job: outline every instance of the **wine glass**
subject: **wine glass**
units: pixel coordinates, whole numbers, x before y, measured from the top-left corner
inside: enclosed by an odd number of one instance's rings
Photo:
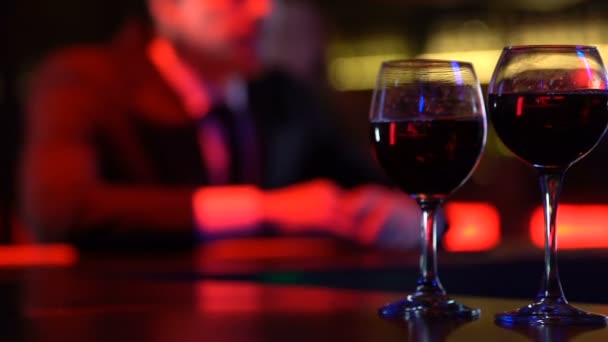
[[[505,325],[516,324],[606,324],[606,317],[581,311],[568,304],[563,292],[557,267],[556,213],[562,180],[567,169],[593,149],[604,135],[608,122],[608,97],[606,69],[596,48],[589,46],[554,46],[522,46],[506,47],[499,60],[489,87],[489,109],[496,132],[505,145],[517,156],[533,166],[539,173],[545,218],[545,265],[542,285],[535,302],[516,311],[497,314],[496,321]]]
[[[434,218],[437,209],[444,199],[467,180],[477,165],[485,144],[487,128],[485,109],[478,80],[471,64],[466,62],[435,60],[414,59],[384,62],[379,73],[370,111],[371,131],[377,159],[390,178],[405,192],[415,199],[422,210],[422,248],[420,260],[420,273],[415,292],[405,298],[380,309],[379,314],[384,318],[452,317],[459,318],[475,318],[479,316],[480,310],[469,308],[449,298],[438,277],[436,252],[437,234]]]

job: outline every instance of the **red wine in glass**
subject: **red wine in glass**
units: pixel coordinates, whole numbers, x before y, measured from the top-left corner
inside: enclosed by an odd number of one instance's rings
[[[526,93],[510,93],[498,95],[489,95],[489,104],[491,119],[497,133],[505,145],[515,154],[522,159],[536,166],[564,168],[585,156],[598,143],[608,124],[608,91],[602,90],[579,90],[567,92],[553,92],[544,94]]]
[[[439,197],[443,198],[455,190],[468,179],[477,162],[483,147],[483,120],[474,118],[465,119],[455,118],[453,119],[415,119],[385,122],[372,122],[372,137],[378,160],[391,179],[405,192],[413,196],[423,195]]]
[[[449,297],[439,279],[436,254],[437,234],[434,216],[444,199],[467,180],[476,166],[484,147],[487,129],[485,109],[478,80],[472,65],[467,62],[440,60],[414,59],[384,62],[379,73],[370,111],[371,135],[377,158],[387,174],[403,191],[416,200],[421,209],[421,244],[420,273],[415,291],[401,299],[381,307],[378,312],[382,318],[413,320],[425,318],[473,319],[478,318],[481,310],[469,307]]]
[[[559,275],[557,260],[557,211],[562,181],[568,168],[592,150],[602,138],[608,125],[608,74],[597,49],[592,46],[568,45],[534,45],[504,47],[488,89],[488,107],[496,132],[506,146],[521,159],[531,164],[539,173],[545,221],[545,265],[540,289],[534,302],[512,311],[495,314],[497,324],[509,326],[518,325],[606,325],[608,317],[583,311],[569,304],[564,294]]]

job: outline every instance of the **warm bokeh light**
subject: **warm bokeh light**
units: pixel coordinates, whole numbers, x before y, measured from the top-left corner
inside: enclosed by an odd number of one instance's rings
[[[608,248],[608,205],[588,205],[560,204],[557,215],[557,229],[558,247],[561,249],[583,249]],[[544,216],[542,208],[540,207],[534,211],[530,221],[530,236],[533,243],[540,248],[544,247]]]
[[[339,291],[324,288],[301,286],[262,285],[253,283],[242,282],[204,281],[195,285],[196,304],[198,311],[207,314],[228,313],[232,314],[239,313],[280,313],[284,314],[295,313],[332,313],[369,306],[373,307],[385,301],[386,297],[379,293],[369,292],[367,293],[365,302],[361,302],[361,298],[356,291],[343,290]]]
[[[356,39],[338,39],[332,42],[328,48],[328,72],[329,80],[334,89],[341,91],[364,90],[373,89],[382,62],[387,60],[402,59],[407,58],[412,56],[410,44],[404,36],[400,34],[394,34],[387,33],[383,34],[372,34],[363,36]]]
[[[334,88],[340,91],[365,90],[373,89],[382,62],[388,60],[403,59],[408,57],[404,54],[388,54],[384,55],[343,57],[335,59],[329,64],[329,78],[331,83]]]
[[[254,238],[228,239],[211,242],[198,251],[200,258],[216,260],[227,260],[231,259],[238,260],[253,259],[257,260],[274,259],[323,258],[334,257],[338,255],[340,251],[339,244],[329,238],[297,237],[283,237],[279,238]]]
[[[0,246],[0,267],[48,266],[70,266],[76,263],[78,259],[78,253],[76,249],[70,245],[58,244],[44,245],[28,244],[22,245],[10,245]]]
[[[525,16],[514,22],[479,17],[469,14],[462,14],[458,16],[439,17],[428,24],[429,30],[424,46],[417,50],[412,38],[402,33],[389,32],[348,40],[343,39],[332,42],[329,47],[328,64],[330,81],[335,89],[341,91],[373,89],[379,68],[383,60],[417,57],[422,58],[469,61],[473,63],[481,84],[488,84],[503,47],[511,45],[554,44],[592,45],[597,46],[603,56],[608,55],[608,40],[604,37],[608,24],[600,12],[586,15],[584,19],[573,16],[538,17],[533,15]],[[537,5],[545,2],[540,0],[533,2]],[[553,4],[542,10],[555,8]]]
[[[422,58],[448,60],[455,60],[472,62],[481,84],[487,84],[490,82],[493,71],[500,56],[502,50],[477,50],[475,51],[459,51],[436,53],[426,53],[417,57]]]
[[[461,202],[448,203],[445,207],[445,212],[446,218],[450,225],[449,229],[445,235],[443,242],[446,250],[456,252],[466,252],[490,250],[498,245],[501,239],[500,216],[497,209],[492,204],[473,202],[469,203]]]

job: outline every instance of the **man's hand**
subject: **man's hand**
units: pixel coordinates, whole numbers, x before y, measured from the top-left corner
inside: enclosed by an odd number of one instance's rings
[[[354,223],[354,215],[343,202],[345,191],[329,180],[314,180],[306,183],[294,185],[264,193],[262,201],[262,216],[265,221],[279,225],[282,230],[287,233],[302,233],[308,231],[327,232],[347,238],[351,237],[350,231]]]
[[[414,201],[402,193],[377,186],[369,185],[350,190],[344,190],[328,180],[315,180],[309,182],[271,191],[264,194],[262,204],[264,220],[279,225],[284,233],[326,232],[364,245],[394,248],[415,248],[419,245],[420,235],[420,210]]]
[[[421,226],[420,221],[420,210],[415,201],[399,191],[373,185],[365,185],[350,191],[345,197],[345,203],[350,207],[350,211],[356,214],[352,233],[354,239],[363,245],[403,249],[418,248],[420,241]]]

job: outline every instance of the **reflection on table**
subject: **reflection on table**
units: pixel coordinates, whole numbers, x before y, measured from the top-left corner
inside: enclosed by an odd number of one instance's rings
[[[254,258],[244,259],[216,258],[200,250],[186,253],[138,255],[81,254],[74,265],[4,267],[0,269],[0,304],[3,310],[0,338],[5,340],[46,341],[98,341],[121,340],[178,341],[426,341],[477,341],[490,337],[494,341],[589,341],[608,340],[608,329],[552,328],[531,328],[505,329],[494,324],[493,314],[525,304],[527,300],[456,296],[459,300],[482,309],[482,317],[475,321],[429,321],[389,322],[377,318],[377,308],[404,295],[403,292],[354,289],[357,285],[365,289],[365,282],[382,283],[382,279],[370,279],[370,271],[381,269],[384,264],[401,267],[401,272],[409,272],[407,264],[416,260],[401,254],[407,262],[395,263],[393,255],[364,255],[354,256],[302,255],[289,258]],[[350,278],[353,289],[331,288],[322,284],[308,284],[307,274],[324,271],[330,274],[339,274],[347,271],[360,276]],[[608,314],[608,306],[594,305],[580,305],[585,309],[604,314]]]

